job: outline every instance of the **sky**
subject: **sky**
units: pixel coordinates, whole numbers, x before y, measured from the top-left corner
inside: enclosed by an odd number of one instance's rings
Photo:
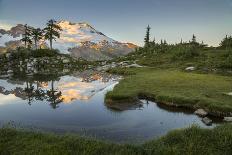
[[[185,41],[190,40],[193,34],[195,34],[199,42],[203,41],[211,46],[217,46],[225,35],[232,35],[232,0],[0,0],[0,28],[9,28],[19,23],[24,24],[26,23],[35,27],[44,27],[45,23],[50,19],[63,20],[68,20],[72,22],[87,22],[98,30],[110,37],[116,40],[124,42],[131,42],[142,46],[147,25],[151,25],[151,40],[155,37],[156,41],[164,39],[171,43],[180,42],[181,38]]]

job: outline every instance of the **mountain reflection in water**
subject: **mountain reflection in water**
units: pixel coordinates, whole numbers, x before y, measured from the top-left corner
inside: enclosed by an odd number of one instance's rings
[[[81,135],[97,138],[105,139],[116,142],[143,142],[165,134],[171,130],[179,128],[188,127],[194,124],[206,128],[211,128],[216,126],[217,121],[211,126],[206,126],[199,117],[195,115],[191,112],[169,108],[149,101],[141,100],[140,102],[132,104],[125,103],[121,104],[106,104],[104,101],[105,94],[117,84],[120,77],[101,72],[85,70],[86,71],[72,73],[68,75],[56,74],[36,74],[27,76],[22,74],[13,75],[0,79],[0,127],[13,121],[13,126],[45,131],[49,131],[57,133],[77,133]]]
[[[0,79],[0,93],[7,96],[9,99],[10,97],[13,103],[13,98],[20,98],[23,100],[27,100],[27,102],[30,106],[34,101],[44,101],[50,104],[51,107],[55,109],[58,108],[60,103],[69,104],[73,102],[71,101],[78,100],[86,100],[90,99],[93,95],[116,82],[119,78],[116,76],[112,77],[112,75],[101,75],[98,73],[84,74],[78,75],[78,73],[74,75],[57,76],[53,74],[47,75],[42,74],[25,77],[12,76],[8,79]],[[3,104],[5,100],[1,100],[1,104]]]

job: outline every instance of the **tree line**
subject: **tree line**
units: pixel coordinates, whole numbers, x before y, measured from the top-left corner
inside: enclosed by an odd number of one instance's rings
[[[150,39],[150,33],[151,27],[148,25],[146,29],[146,34],[144,40],[144,48],[148,48],[152,46],[157,45],[155,38],[154,38],[152,42]],[[219,47],[225,49],[232,49],[232,36],[230,36],[226,35],[226,36],[221,42]],[[180,43],[176,44],[178,45],[178,44],[182,45],[186,45],[186,44],[205,47],[208,46],[202,41],[201,43],[197,42],[196,37],[193,33],[192,39],[188,42],[183,42],[182,38],[180,42]],[[168,45],[167,41],[162,39],[161,40],[159,45]]]
[[[56,40],[56,38],[60,38],[60,31],[62,31],[61,27],[58,24],[53,18],[46,23],[46,27],[44,29],[38,28],[34,28],[25,24],[24,27],[24,33],[23,33],[21,41],[24,43],[25,48],[30,48],[33,43],[34,43],[35,49],[38,49],[38,44],[42,39],[47,40],[49,41],[50,45],[50,49],[53,49],[53,40]]]

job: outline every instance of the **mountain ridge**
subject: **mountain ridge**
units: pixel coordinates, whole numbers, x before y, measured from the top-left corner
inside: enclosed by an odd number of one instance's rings
[[[62,20],[57,23],[62,29],[61,33],[59,38],[54,41],[53,46],[54,48],[59,50],[62,53],[69,54],[74,57],[78,58],[82,58],[88,60],[98,60],[111,59],[120,56],[125,55],[133,51],[138,46],[131,43],[123,43],[115,40],[107,36],[103,33],[97,30],[92,26],[86,22],[82,22],[76,23],[64,20]],[[24,29],[22,24],[19,24],[9,30],[0,29],[0,52],[11,48],[12,44],[16,44],[12,47],[23,46],[19,41]],[[39,43],[48,46],[48,42],[43,40]],[[11,42],[11,46],[8,46],[9,42]]]

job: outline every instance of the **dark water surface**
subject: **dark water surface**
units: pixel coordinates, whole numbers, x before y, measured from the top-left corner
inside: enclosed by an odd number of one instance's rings
[[[129,110],[118,111],[111,109],[104,102],[104,97],[107,91],[112,90],[114,86],[118,83],[119,78],[110,76],[96,74],[88,75],[81,73],[76,73],[76,74],[60,76],[42,75],[32,76],[20,78],[16,76],[14,78],[8,77],[4,79],[0,79],[0,124],[4,125],[9,122],[20,126],[29,127],[45,131],[50,131],[60,133],[76,133],[83,135],[104,139],[116,142],[142,142],[165,134],[170,130],[179,128],[188,127],[194,124],[203,127],[209,127],[202,123],[201,118],[191,113],[180,110],[176,111],[172,109],[167,109],[149,101],[141,100],[144,103],[142,107],[136,108]],[[211,127],[215,126],[217,124],[213,124]]]

